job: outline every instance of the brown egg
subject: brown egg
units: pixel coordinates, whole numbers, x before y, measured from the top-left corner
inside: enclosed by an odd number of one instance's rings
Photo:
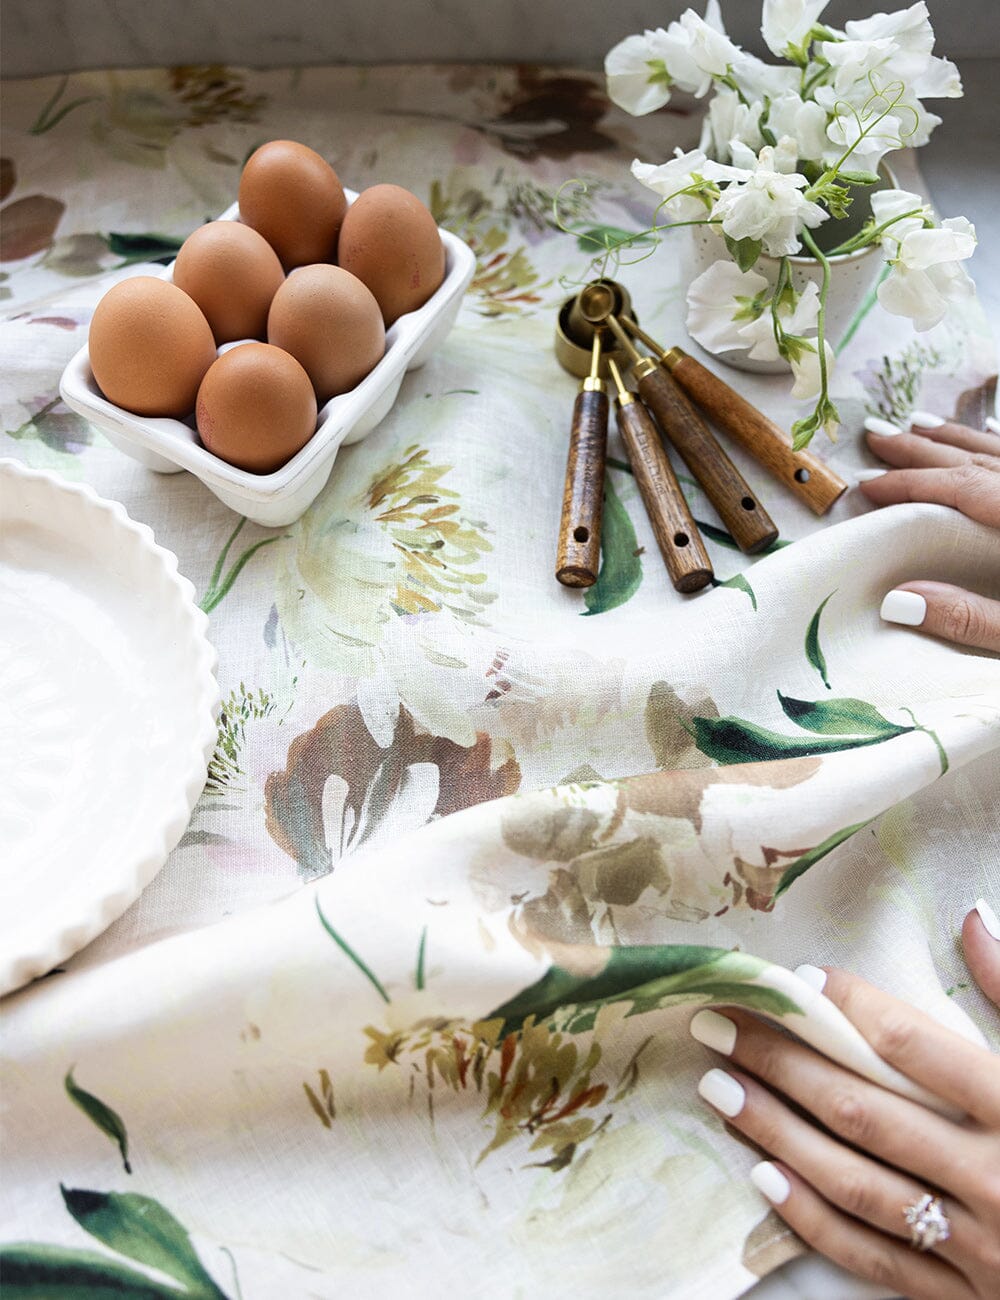
[[[193,410],[200,383],[217,356],[213,333],[202,311],[186,293],[170,282],[150,276],[135,276],[113,286],[99,302],[91,322],[89,334],[89,359],[98,387],[109,401],[137,415],[183,418]]]
[[[422,306],[441,285],[445,270],[445,254],[439,231],[429,210],[414,194],[394,184],[379,184],[363,191],[349,208],[341,229],[338,251],[338,263],[366,284],[378,301],[387,327],[402,314]]]
[[[218,220],[202,225],[187,238],[179,251],[172,273],[174,283],[191,297],[205,314],[218,345],[240,339],[264,338],[270,301],[285,278],[282,266],[275,251],[258,232],[239,222]]]
[[[297,268],[288,276],[275,296],[268,316],[268,341],[292,354],[308,372],[320,404],[355,387],[383,357],[385,349],[385,330],[379,306],[371,291],[357,278],[341,268],[322,264]]]
[[[305,146],[291,141],[279,140],[262,145],[248,159],[241,176],[238,197],[241,220],[261,234],[274,249],[286,270],[302,265],[334,260],[340,227],[347,208],[347,200],[336,173],[319,154]]]
[[[311,381],[302,366],[286,352],[268,344],[255,342],[234,347],[218,358],[205,375],[197,396],[196,416],[198,432],[205,446],[210,452],[237,467],[264,475],[278,469],[309,441],[316,429],[317,407]]]

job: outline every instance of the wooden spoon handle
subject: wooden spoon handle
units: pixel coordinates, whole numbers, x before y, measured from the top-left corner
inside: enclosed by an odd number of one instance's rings
[[[684,592],[695,591],[707,585],[714,577],[711,563],[651,416],[640,402],[632,401],[619,406],[617,416],[618,426],[660,550],[675,589]]]
[[[687,393],[710,417],[818,515],[825,513],[847,488],[847,483],[808,451],[794,452],[787,436],[777,425],[699,362],[679,348],[672,348],[663,359],[673,377]]]
[[[764,550],[777,539],[778,530],[759,500],[710,431],[691,401],[666,370],[658,366],[639,374],[649,363],[641,363],[637,370],[639,392],[663,430],[703,489],[740,548],[749,555]]]
[[[609,401],[605,392],[584,389],[578,393],[574,406],[563,497],[555,575],[558,581],[568,587],[589,587],[597,580],[599,565]]]

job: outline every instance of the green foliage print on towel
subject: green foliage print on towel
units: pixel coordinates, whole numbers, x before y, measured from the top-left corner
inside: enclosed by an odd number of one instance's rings
[[[742,952],[694,945],[619,946],[603,950],[606,960],[600,971],[573,972],[554,965],[545,976],[491,1013],[490,1019],[501,1019],[504,1034],[517,1031],[529,1016],[542,1020],[563,1012],[560,1022],[570,1034],[592,1030],[599,1007],[616,1002],[630,1003],[627,1018],[659,1010],[675,1002],[698,1002],[737,1005],[777,1017],[801,1012],[797,1005],[783,992],[755,982],[768,965],[763,960]]]
[[[135,165],[153,168],[165,168],[169,146],[182,131],[226,121],[256,123],[268,96],[249,93],[244,73],[218,65],[184,65],[154,73],[86,73],[63,77],[28,129],[31,135],[44,135],[56,129],[66,118],[86,108],[91,138],[114,157]],[[220,162],[225,161],[206,149],[206,156]],[[78,86],[87,93],[75,94]]]
[[[508,227],[512,214],[496,208],[490,196],[468,183],[463,172],[454,172],[444,186],[438,179],[431,182],[429,207],[437,223],[456,234],[468,244],[476,256],[476,267],[467,293],[477,312],[487,318],[522,316],[534,312],[543,300],[542,292],[552,281],[540,282],[525,245],[508,246]]]
[[[94,1191],[60,1186],[65,1207],[78,1225],[116,1255],[43,1243],[14,1243],[0,1247],[0,1272],[5,1300],[109,1300],[116,1296],[132,1300],[228,1300],[201,1262],[183,1225],[156,1200],[139,1194]],[[173,1280],[166,1283],[127,1265],[125,1259],[154,1270]]]
[[[16,428],[6,430],[7,436],[17,441],[36,440],[51,450],[66,455],[78,455],[93,442],[93,430],[86,420],[65,407],[57,393],[54,397],[42,395],[24,403],[33,413]]]
[[[826,606],[836,593],[835,591],[828,594],[820,604],[813,615],[808,626],[805,637],[805,650],[806,658],[819,674],[827,689],[832,689],[827,673],[827,662],[820,643],[819,636],[820,623],[823,612]]]
[[[634,527],[609,475],[606,477],[601,535],[601,565],[597,580],[584,594],[585,615],[601,614],[622,605],[634,595],[642,582],[643,572],[640,552]]]
[[[752,763],[825,754],[870,746],[913,732],[927,733],[938,750],[943,775],[948,770],[948,759],[936,734],[916,721],[910,710],[911,723],[906,725],[890,722],[870,703],[854,698],[840,698],[806,701],[783,695],[779,690],[777,694],[783,713],[809,735],[785,735],[738,717],[695,717],[692,722],[692,731],[699,750],[721,764]]]
[[[274,696],[260,688],[248,691],[242,680],[237,688],[231,690],[220,711],[217,726],[217,743],[209,764],[205,794],[218,795],[236,787],[236,783],[243,777],[243,750],[249,726],[270,716],[278,706]]]
[[[73,1076],[72,1066],[65,1076],[64,1086],[68,1096],[79,1109],[104,1133],[118,1146],[124,1170],[128,1175],[132,1172],[128,1157],[128,1136],[123,1120],[113,1109],[94,1095],[77,1084]]]
[[[404,989],[395,997],[323,912],[317,900],[317,915],[326,932],[386,1005],[386,1025],[366,1025],[364,1062],[382,1071],[398,1070],[412,1098],[420,1087],[433,1124],[436,1090],[482,1097],[482,1122],[492,1130],[476,1162],[518,1139],[528,1155],[540,1153],[549,1157],[525,1163],[557,1173],[569,1167],[580,1148],[613,1122],[614,1108],[638,1085],[640,1057],[655,1033],[645,1036],[620,1074],[603,1078],[603,1033],[614,1032],[619,1021],[654,1012],[679,1002],[722,1003],[744,1006],[779,1018],[801,1012],[793,1000],[761,979],[767,963],[741,952],[687,945],[578,947],[580,971],[555,965],[539,980],[479,1020],[449,1019],[422,984],[427,928],[420,935],[413,990]],[[309,1106],[325,1129],[334,1127],[333,1084],[327,1071],[319,1070],[323,1101],[308,1082],[302,1083]]]
[[[168,1300],[228,1300],[225,1294],[202,1264],[183,1225],[159,1202],[145,1195],[60,1187],[65,1208],[80,1227],[114,1255],[47,1243],[16,1242],[0,1246],[0,1269],[4,1300]],[[63,1079],[68,1098],[119,1149],[126,1174],[133,1173],[128,1159],[128,1137],[124,1120],[109,1105],[77,1084],[71,1066]],[[162,1281],[130,1265],[154,1270],[170,1281]]]
[[[357,676],[370,676],[381,664],[381,645],[389,627],[403,617],[429,615],[463,624],[485,625],[485,610],[495,599],[482,560],[493,548],[485,521],[468,517],[459,492],[445,483],[454,466],[431,463],[427,449],[411,444],[368,478],[363,458],[344,466],[305,515],[291,528],[292,545],[280,547],[276,601],[283,627],[314,663]]]
[[[209,613],[216,608],[229,593],[242,571],[256,553],[264,547],[281,539],[277,536],[266,537],[247,547],[224,575],[224,570],[231,547],[247,522],[247,518],[241,518],[225,543],[220,553],[199,606],[205,613]]]

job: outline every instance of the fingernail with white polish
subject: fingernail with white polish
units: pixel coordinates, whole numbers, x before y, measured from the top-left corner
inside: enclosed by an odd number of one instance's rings
[[[872,469],[866,469],[858,471],[856,475],[856,481],[860,483],[872,481],[885,475],[888,471],[881,468],[876,468]]]
[[[1000,941],[1000,920],[991,906],[985,899],[978,899],[975,905],[975,909],[978,913],[984,927],[994,940]]]
[[[823,992],[827,978],[827,973],[820,968],[810,964],[802,964],[795,968],[794,974],[800,979],[818,992]]]
[[[698,1011],[689,1024],[689,1031],[696,1041],[725,1056],[730,1056],[736,1043],[737,1030],[734,1022],[712,1010]]]
[[[888,437],[898,435],[903,432],[901,428],[894,424],[886,420],[876,417],[867,417],[864,422],[864,429],[875,434]]]
[[[926,411],[913,411],[910,417],[910,424],[911,428],[915,428],[936,429],[941,427],[945,424],[945,420],[938,416]]]
[[[739,1082],[721,1069],[715,1068],[707,1072],[699,1081],[698,1092],[703,1099],[724,1115],[730,1118],[737,1116],[743,1108],[746,1098],[745,1090]]]
[[[995,434],[1000,435],[1000,420],[994,417],[986,417],[985,421],[984,421],[986,429]]]
[[[750,1172],[750,1179],[753,1184],[772,1204],[781,1205],[787,1200],[791,1190],[790,1183],[783,1173],[771,1162],[763,1161],[754,1166]]]
[[[924,597],[913,591],[895,589],[886,594],[881,605],[880,616],[884,621],[915,627],[922,625],[926,615],[927,606]]]

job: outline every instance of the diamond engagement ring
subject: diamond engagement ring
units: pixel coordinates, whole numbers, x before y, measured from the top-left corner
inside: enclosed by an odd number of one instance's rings
[[[943,1209],[941,1199],[926,1193],[914,1203],[904,1208],[903,1215],[910,1229],[910,1245],[917,1250],[926,1252],[950,1237],[950,1222]]]

